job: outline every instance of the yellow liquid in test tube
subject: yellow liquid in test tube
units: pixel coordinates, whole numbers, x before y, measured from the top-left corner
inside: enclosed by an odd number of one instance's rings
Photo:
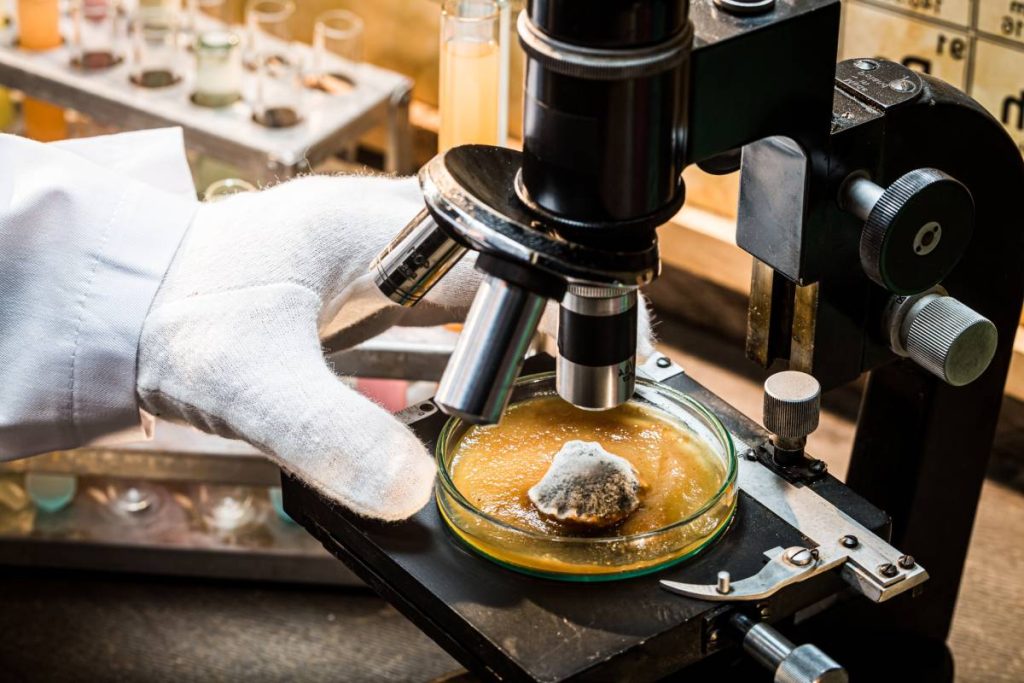
[[[439,151],[443,151],[462,144],[498,144],[499,84],[499,49],[496,42],[449,40],[443,44],[440,57],[440,110]]]
[[[29,50],[48,50],[59,46],[62,42],[59,27],[59,11],[58,0],[18,0],[17,5],[18,29],[18,41],[21,48]]]
[[[68,138],[68,129],[63,109],[50,103],[26,97],[22,105],[22,110],[24,126],[24,136],[42,142],[50,142]]]
[[[0,132],[4,132],[13,127],[16,117],[16,113],[14,103],[9,90],[0,86]]]

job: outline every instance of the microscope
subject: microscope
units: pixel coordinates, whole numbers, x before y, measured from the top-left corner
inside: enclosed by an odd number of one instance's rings
[[[432,506],[402,525],[376,525],[333,506],[300,482],[284,475],[285,508],[337,556],[480,678],[500,680],[657,680],[677,674],[703,680],[764,667],[776,681],[871,680],[951,680],[953,663],[945,645],[994,433],[1024,291],[1024,232],[1010,200],[1024,190],[1024,165],[1014,142],[975,101],[943,82],[871,56],[836,64],[840,0],[529,0],[517,28],[527,58],[522,151],[475,145],[451,148],[419,171],[425,207],[374,264],[379,288],[395,302],[412,306],[470,250],[484,278],[433,401],[410,418],[411,427],[430,444],[448,415],[481,425],[498,422],[548,301],[559,303],[555,386],[562,399],[587,410],[607,410],[631,398],[638,373],[672,386],[706,404],[725,424],[741,452],[737,517],[717,544],[690,561],[648,577],[606,584],[562,584],[513,573],[468,554],[451,541]],[[682,170],[693,163],[711,173],[741,173],[736,242],[754,257],[746,354],[765,367],[787,368],[766,383],[763,426],[740,414],[662,356],[640,367],[635,360],[638,290],[659,276],[657,231],[685,202]],[[868,372],[847,481],[841,484],[802,448],[816,425],[819,393],[852,382]]]

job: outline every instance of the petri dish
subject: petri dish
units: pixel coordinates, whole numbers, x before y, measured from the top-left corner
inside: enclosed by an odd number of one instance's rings
[[[505,567],[532,575],[571,581],[606,581],[633,577],[657,571],[696,555],[722,534],[732,520],[737,502],[737,460],[733,442],[721,422],[698,402],[669,387],[639,378],[634,396],[626,405],[609,412],[585,412],[557,398],[554,372],[520,378],[501,424],[481,428],[452,417],[442,429],[435,452],[438,468],[436,499],[440,514],[455,537],[472,550]],[[632,460],[647,488],[641,508],[620,525],[595,532],[569,528],[530,513],[524,491],[542,476],[560,441],[589,436],[610,451]]]

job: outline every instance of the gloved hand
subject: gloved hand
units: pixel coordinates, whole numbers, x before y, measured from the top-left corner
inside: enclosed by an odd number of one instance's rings
[[[330,370],[322,354],[320,335],[329,326],[333,338],[352,345],[393,325],[422,325],[462,319],[480,280],[467,256],[413,309],[394,305],[375,288],[367,268],[377,254],[423,205],[416,181],[376,177],[311,177],[291,181],[259,193],[242,194],[201,206],[167,272],[144,324],[140,341],[137,391],[144,408],[152,414],[185,422],[209,432],[250,442],[287,470],[358,514],[388,520],[402,519],[418,511],[430,498],[435,464],[413,433],[378,405],[344,385]],[[640,352],[651,353],[649,317],[641,315]],[[557,316],[549,309],[541,329],[554,335]]]

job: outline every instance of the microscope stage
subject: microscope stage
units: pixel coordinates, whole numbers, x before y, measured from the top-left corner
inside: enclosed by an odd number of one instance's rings
[[[678,596],[659,587],[660,579],[713,585],[718,571],[726,569],[736,578],[753,575],[766,563],[765,550],[808,543],[799,532],[742,491],[733,523],[720,539],[692,560],[644,577],[608,582],[567,582],[532,577],[503,568],[467,549],[448,529],[432,502],[405,523],[387,524],[369,521],[333,504],[296,479],[283,476],[285,510],[360,577],[476,675],[514,681],[613,680],[654,681],[693,664],[730,644],[728,637],[708,638],[736,602],[715,603]],[[833,571],[789,587],[756,604],[768,608],[773,622],[847,588],[847,584]],[[885,536],[889,518],[832,477],[826,476],[811,485],[815,492],[876,533]],[[762,443],[764,432],[681,372],[665,382],[709,406],[733,434],[750,443]],[[447,417],[438,411],[411,426],[431,448]],[[543,357],[528,361],[526,372],[542,371],[551,359]]]

